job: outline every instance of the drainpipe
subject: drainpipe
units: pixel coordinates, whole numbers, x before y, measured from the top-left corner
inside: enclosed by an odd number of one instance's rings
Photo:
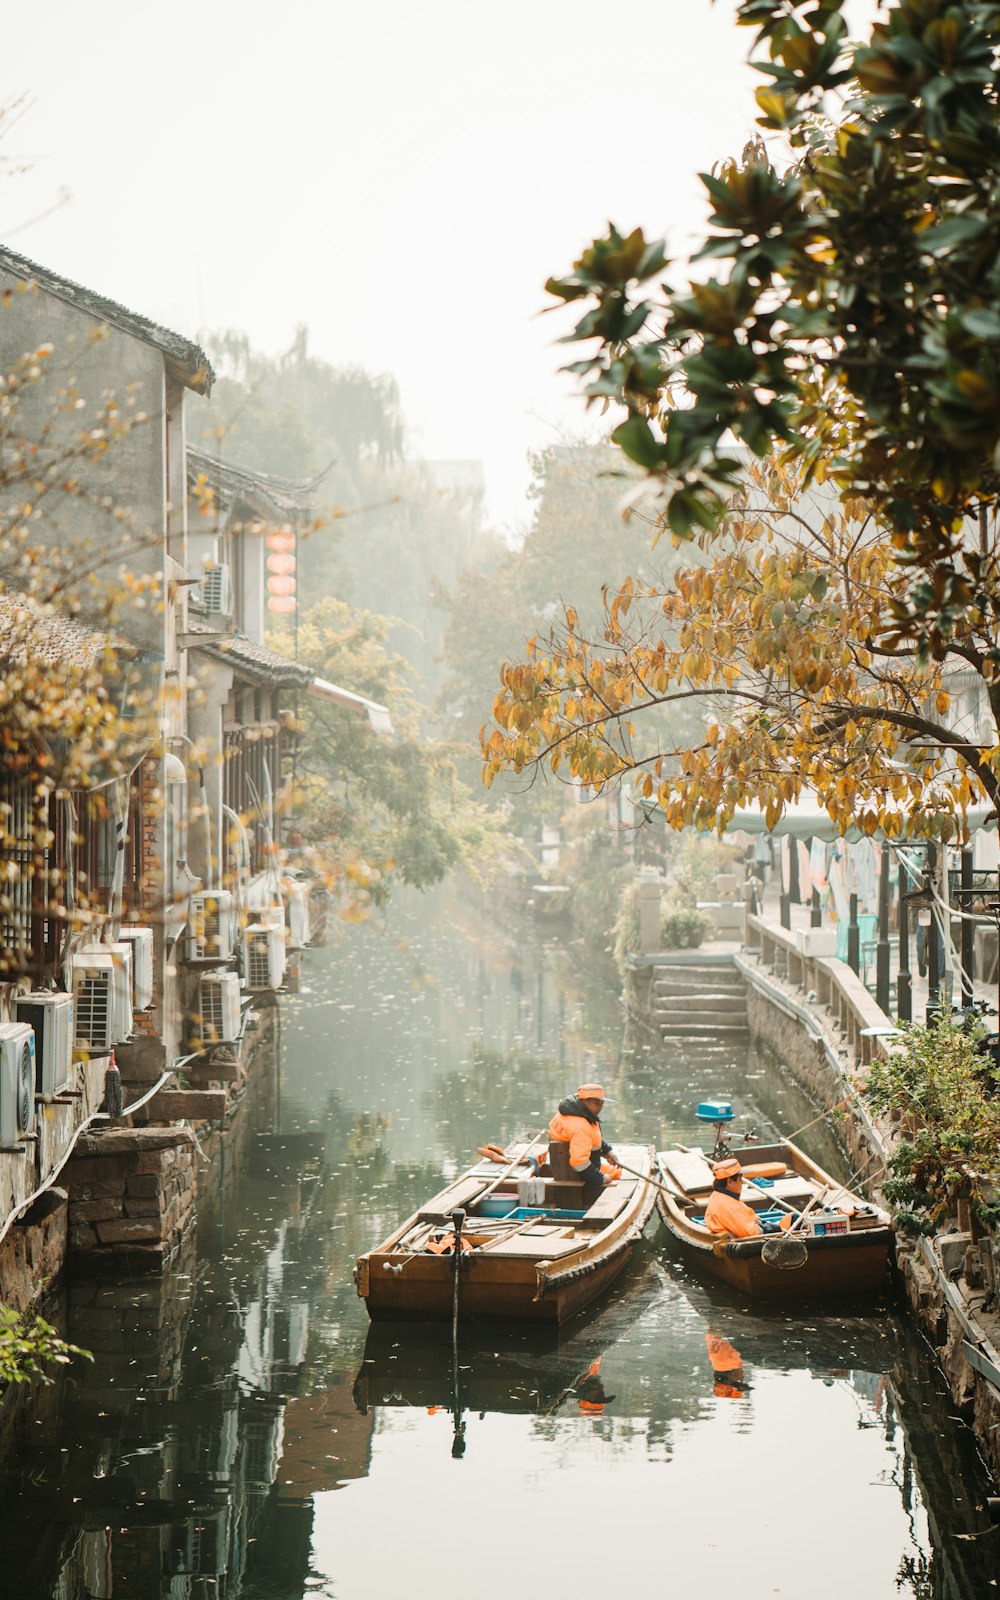
[[[212,823],[206,788],[204,762],[198,755],[198,771],[199,791],[202,813],[202,824],[204,831],[204,845],[206,852],[206,889],[210,890],[215,887],[216,871],[214,865]],[[170,736],[168,743],[172,744],[181,743],[189,750],[197,754],[196,747],[191,739],[184,734]]]

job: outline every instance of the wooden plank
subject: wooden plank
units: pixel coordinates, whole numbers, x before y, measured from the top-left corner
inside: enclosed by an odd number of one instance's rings
[[[617,1184],[604,1187],[593,1204],[589,1207],[583,1220],[585,1222],[606,1222],[619,1215],[631,1201],[636,1187],[635,1181],[619,1180]]]
[[[420,1219],[446,1221],[450,1220],[452,1211],[466,1206],[487,1187],[484,1179],[476,1176],[465,1175],[430,1199],[418,1212]]]
[[[551,1259],[571,1253],[580,1248],[580,1240],[572,1236],[565,1238],[554,1237],[550,1234],[540,1235],[529,1233],[521,1233],[511,1238],[506,1244],[499,1241],[495,1247],[489,1247],[491,1254],[500,1259],[507,1256],[530,1257],[541,1259]]]
[[[714,1178],[711,1165],[703,1155],[673,1150],[668,1150],[660,1154],[660,1163],[682,1190],[690,1194],[713,1188]]]

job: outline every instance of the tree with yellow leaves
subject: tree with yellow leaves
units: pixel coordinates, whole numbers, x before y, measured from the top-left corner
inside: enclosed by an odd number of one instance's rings
[[[542,769],[596,790],[624,779],[675,828],[725,829],[737,807],[759,800],[769,826],[804,789],[812,789],[840,830],[952,833],[969,804],[998,802],[997,725],[1000,691],[983,667],[1000,644],[1000,633],[984,617],[944,663],[928,662],[881,642],[885,618],[907,582],[883,523],[866,505],[803,489],[800,476],[775,463],[749,465],[743,488],[732,499],[722,535],[704,536],[666,589],[629,578],[606,601],[602,636],[583,637],[573,607],[548,637],[532,639],[522,660],[505,665],[492,726],[481,730],[485,779]],[[945,682],[955,665],[979,674],[990,711],[981,720],[987,736],[954,718]],[[681,705],[699,708],[701,732],[695,740],[672,737],[671,710]]]

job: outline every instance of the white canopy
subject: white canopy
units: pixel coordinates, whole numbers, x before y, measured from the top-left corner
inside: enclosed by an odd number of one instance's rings
[[[768,833],[775,837],[787,835],[802,840],[814,838],[828,843],[842,837],[853,843],[868,838],[882,839],[884,835],[878,829],[872,836],[856,826],[842,832],[819,802],[814,791],[806,790],[797,801],[786,803],[782,815],[772,827],[767,827],[763,808],[756,802],[736,809],[727,831],[737,831],[752,835]],[[968,807],[965,817],[966,825],[970,833],[993,822],[994,814],[991,806],[983,805]],[[929,806],[927,812],[929,816],[941,814],[947,808],[943,807],[939,813]],[[910,835],[905,842],[914,842],[920,835]],[[901,814],[905,808],[898,807]]]

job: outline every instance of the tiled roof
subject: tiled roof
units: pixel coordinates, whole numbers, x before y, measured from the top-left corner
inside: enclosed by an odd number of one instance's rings
[[[187,630],[188,636],[197,636],[196,647],[217,659],[223,660],[258,677],[262,677],[271,682],[285,682],[304,685],[311,683],[314,675],[313,670],[302,663],[283,656],[241,633],[227,634],[218,633],[200,620],[189,617]]]
[[[0,660],[32,658],[55,666],[89,667],[115,642],[99,630],[62,614],[28,597],[14,593],[2,593],[0,597]]]
[[[193,446],[187,448],[187,465],[189,484],[203,476],[224,507],[243,500],[263,517],[287,517],[302,509],[329,470],[329,466],[316,476],[303,480],[290,480],[256,471],[235,463],[224,461]]]
[[[0,245],[0,267],[27,281],[36,283],[40,289],[80,309],[86,314],[111,325],[143,342],[160,350],[173,374],[188,387],[203,395],[210,392],[215,375],[207,356],[197,344],[97,293],[81,286],[17,254]]]

